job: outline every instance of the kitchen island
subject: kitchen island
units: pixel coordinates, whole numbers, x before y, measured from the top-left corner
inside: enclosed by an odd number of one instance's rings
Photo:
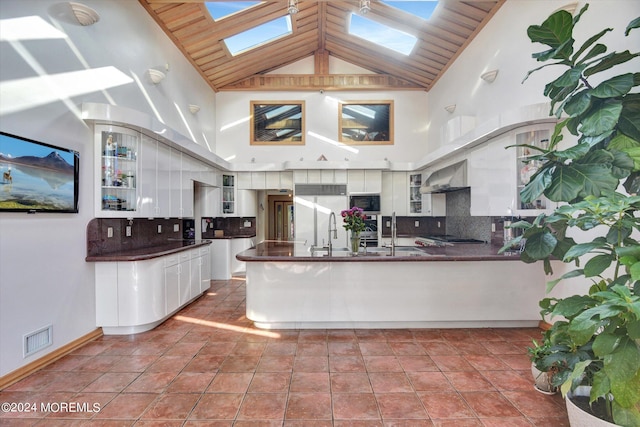
[[[322,328],[410,328],[517,327],[536,326],[540,320],[538,301],[545,296],[545,282],[549,280],[540,264],[526,264],[520,261],[518,254],[498,255],[498,247],[487,244],[459,244],[448,246],[418,248],[410,247],[396,247],[393,256],[390,248],[369,248],[367,254],[352,256],[343,248],[334,249],[330,255],[325,251],[310,251],[309,247],[295,243],[267,241],[237,255],[238,259],[247,263],[246,282],[246,315],[257,327],[269,329]],[[552,263],[556,274],[562,274],[562,263],[558,261]]]

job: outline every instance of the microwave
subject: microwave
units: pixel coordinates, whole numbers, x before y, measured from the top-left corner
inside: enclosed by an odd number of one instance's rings
[[[380,194],[351,194],[349,198],[350,200],[350,208],[354,207],[358,207],[362,209],[365,213],[380,213],[381,208],[380,201]]]

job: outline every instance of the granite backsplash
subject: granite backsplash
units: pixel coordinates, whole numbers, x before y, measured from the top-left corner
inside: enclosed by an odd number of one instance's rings
[[[207,224],[206,231],[203,225],[202,238],[205,239],[211,239],[219,236],[216,236],[216,230],[220,230],[221,234],[226,237],[252,237],[256,236],[256,217],[202,217],[203,223]]]

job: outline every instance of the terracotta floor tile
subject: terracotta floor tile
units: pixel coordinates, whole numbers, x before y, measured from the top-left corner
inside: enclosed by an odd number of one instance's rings
[[[471,354],[469,355],[465,355],[464,358],[471,366],[478,370],[502,370],[511,369],[501,359],[494,355]]]
[[[208,393],[245,393],[247,390],[254,374],[252,372],[240,373],[231,373],[219,372],[213,379],[206,391]]]
[[[300,330],[298,337],[298,342],[321,342],[326,343],[327,339],[327,330]]]
[[[380,412],[384,420],[389,419],[427,419],[429,418],[421,402],[415,393],[376,393],[375,396],[378,403]]]
[[[309,341],[311,342],[304,341],[300,341],[297,347],[297,356],[328,356],[328,347],[326,342],[319,342]]]
[[[293,367],[293,371],[300,372],[329,372],[329,357],[323,356],[295,356],[294,361]]]
[[[260,356],[263,354],[267,344],[266,342],[238,342],[231,352],[232,355],[249,356]]]
[[[216,374],[215,372],[202,373],[198,372],[182,372],[176,377],[166,390],[167,393],[203,393],[207,388]]]
[[[414,342],[407,342],[400,341],[396,342],[389,342],[390,347],[396,356],[419,356],[426,355],[426,351],[424,347]]]
[[[366,368],[368,372],[402,372],[402,368],[398,360],[395,356],[363,356]]]
[[[284,415],[287,398],[287,393],[248,393],[245,397],[240,409],[237,420],[265,420],[276,419],[282,422]]]
[[[265,356],[261,357],[256,369],[257,372],[289,372],[293,370],[295,356],[289,355],[284,356]]]
[[[520,355],[498,355],[499,359],[512,369],[523,370],[530,370],[531,362],[526,354],[522,354]]]
[[[110,373],[108,372],[99,377],[85,388],[82,390],[85,392],[121,392],[137,378],[141,374],[137,373],[126,372],[118,373]],[[82,375],[78,373],[73,376]]]
[[[330,372],[365,372],[366,369],[363,357],[353,356],[330,356],[329,359],[329,368]]]
[[[480,417],[488,418],[493,417],[519,417],[521,414],[501,393],[497,392],[462,392],[461,395],[469,405],[476,413]]]
[[[407,376],[412,384],[415,391],[445,391],[454,390],[453,387],[445,375],[441,372],[407,372]]]
[[[228,356],[232,351],[236,344],[235,342],[207,342],[202,348],[199,353],[201,355],[205,355]]]
[[[413,391],[412,387],[405,373],[401,372],[397,373],[393,372],[377,372],[379,373],[371,372],[369,376],[374,393],[388,393],[411,392]]]
[[[475,418],[466,418],[462,419],[436,419],[432,420],[434,427],[484,427],[483,423],[479,419]]]
[[[218,355],[204,354],[199,353],[184,367],[184,371],[191,372],[209,372],[222,369],[221,367],[228,359],[223,356]],[[256,361],[259,357],[255,357]]]
[[[397,359],[404,371],[437,371],[438,367],[429,356],[398,356]]]
[[[291,379],[291,373],[255,373],[249,386],[248,391],[252,393],[283,393],[288,392]]]
[[[431,419],[467,418],[472,418],[475,416],[472,410],[457,392],[419,392],[418,395],[426,409]]]
[[[495,341],[489,341],[483,343],[490,353],[498,355],[510,354],[510,355],[526,353],[526,350],[509,342]]]
[[[159,357],[155,362],[146,369],[146,372],[167,372],[178,373],[183,370],[186,365],[190,363],[194,356],[188,355],[164,355]]]
[[[176,376],[174,373],[160,372],[151,372],[149,373],[145,372],[138,376],[124,391],[128,393],[160,393],[173,381]]]
[[[293,342],[270,342],[266,344],[265,349],[263,353],[264,356],[285,356],[283,355],[295,356],[297,349],[297,343]]]
[[[532,426],[531,422],[524,417],[509,417],[505,418],[481,418],[482,425],[488,427],[528,427]],[[547,425],[556,427],[556,424],[549,424]]]
[[[136,419],[142,415],[143,413],[158,396],[157,394],[149,393],[123,393],[118,395],[112,400],[94,416],[94,418],[103,419]]]
[[[369,393],[373,392],[369,377],[366,373],[347,373],[335,372],[330,374],[331,388],[331,393]]]
[[[459,391],[495,391],[495,387],[488,381],[477,371],[456,371],[454,372],[444,372],[444,374],[455,389]],[[503,372],[501,371],[491,371],[494,372]]]
[[[337,420],[380,420],[381,416],[378,410],[377,402],[373,393],[338,393],[333,395],[333,417]]]
[[[355,342],[328,342],[328,351],[329,355],[340,356],[357,356],[361,355],[359,344]]]
[[[502,393],[520,412],[529,417],[535,417],[540,418],[547,417],[551,414],[564,413],[566,410],[564,401],[560,395],[547,396],[537,392],[532,393],[529,391],[506,391]]]
[[[112,365],[109,371],[112,372],[143,372],[152,364],[158,359],[159,355],[132,355],[123,358],[116,364]]]
[[[473,371],[474,369],[466,360],[463,356],[443,355],[432,355],[431,358],[441,371]]]
[[[482,374],[499,390],[517,390],[530,391],[532,386],[533,376],[531,375],[525,378],[515,371],[510,370],[508,371],[486,371]]]
[[[359,345],[361,354],[364,356],[391,356],[395,355],[395,354],[390,346],[387,342],[361,342]]]
[[[189,420],[222,420],[226,419],[231,420],[235,419],[244,396],[243,394],[229,394],[218,393],[214,394],[206,394],[202,396],[189,416]]]
[[[332,415],[331,402],[331,395],[328,393],[289,393],[285,415],[285,419],[290,420],[294,419],[303,420],[316,420],[331,419]]]
[[[355,342],[357,339],[355,332],[353,330],[345,329],[338,329],[334,330],[327,330],[327,338],[329,342],[342,342],[351,341]]]
[[[319,372],[315,373],[299,372],[294,372],[291,379],[290,391],[294,393],[321,393],[330,391],[329,373]]]
[[[145,419],[171,419],[184,420],[195,406],[200,397],[198,394],[176,394],[166,394],[160,397],[152,404],[148,408],[141,418]]]

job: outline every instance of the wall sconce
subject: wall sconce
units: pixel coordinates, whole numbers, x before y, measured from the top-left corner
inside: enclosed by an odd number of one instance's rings
[[[73,2],[69,2],[70,7],[78,22],[83,26],[87,26],[92,25],[99,21],[100,18],[98,13],[93,9],[83,4]]]
[[[456,108],[456,104],[453,104],[449,105],[444,107],[444,108],[448,113],[452,113],[454,112]]]
[[[189,110],[192,114],[196,114],[200,109],[200,106],[193,104],[189,104]]]
[[[165,78],[165,74],[162,72],[158,70],[151,68],[148,71],[149,76],[151,80],[154,84],[158,84]]]
[[[489,83],[493,83],[495,80],[499,71],[500,70],[495,70],[487,71],[480,76],[483,80]]]
[[[570,3],[559,8],[553,12],[553,13],[557,12],[561,10],[564,10],[568,12],[572,15],[574,14],[576,9],[577,9],[578,3],[576,2],[574,3]]]
[[[287,8],[288,13],[292,15],[297,13],[299,10],[297,4],[298,4],[298,0],[289,0],[288,3],[288,10]]]
[[[361,14],[365,14],[369,12],[371,9],[370,4],[370,0],[360,0],[359,5],[360,3],[360,12]]]

